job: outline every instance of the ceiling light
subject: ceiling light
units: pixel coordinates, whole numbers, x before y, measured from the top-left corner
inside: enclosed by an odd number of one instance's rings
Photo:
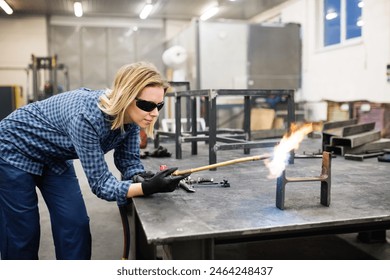
[[[9,15],[11,15],[13,12],[12,8],[7,4],[8,3],[4,1],[6,0],[0,0],[0,6],[5,12],[6,13]]]
[[[361,17],[359,17],[356,23],[356,24],[358,27],[362,27],[364,24],[364,22]]]
[[[76,17],[82,17],[83,13],[83,9],[82,4],[81,2],[74,2],[74,13]]]
[[[153,8],[153,4],[149,1],[148,1],[143,8],[139,16],[141,20],[142,19],[146,19],[150,14]]]
[[[328,11],[325,17],[327,19],[325,20],[330,20],[334,19],[338,17],[338,14],[334,11]]]
[[[212,7],[206,10],[200,17],[201,20],[204,21],[205,21],[217,14],[219,11],[219,7],[217,6],[213,6],[215,7]]]

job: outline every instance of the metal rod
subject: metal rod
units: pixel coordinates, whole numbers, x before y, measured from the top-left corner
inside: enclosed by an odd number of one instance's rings
[[[270,158],[270,156],[268,155],[256,155],[258,156],[245,157],[239,158],[232,160],[222,162],[213,164],[185,170],[177,170],[171,174],[176,176],[179,175],[189,174],[193,173],[210,169],[213,169],[219,167],[231,165],[239,163],[251,161],[264,160]]]

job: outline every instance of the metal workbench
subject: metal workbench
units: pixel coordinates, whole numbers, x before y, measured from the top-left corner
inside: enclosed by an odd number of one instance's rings
[[[188,193],[180,188],[173,193],[155,194],[149,197],[134,198],[128,210],[131,227],[131,241],[130,258],[143,259],[154,259],[157,255],[157,249],[163,248],[163,257],[167,259],[213,259],[215,252],[221,244],[280,238],[371,231],[383,231],[390,228],[390,208],[389,163],[378,162],[376,158],[367,159],[361,162],[349,161],[341,157],[332,158],[332,182],[330,207],[320,205],[320,182],[287,184],[286,188],[285,209],[281,210],[275,206],[276,190],[276,179],[267,179],[268,172],[261,161],[244,163],[220,168],[216,171],[206,171],[192,174],[194,178],[201,176],[213,177],[216,182],[228,178],[231,188],[211,187],[198,187],[195,193]],[[208,161],[207,148],[200,150],[201,154],[194,156],[190,155],[190,151],[184,150],[185,159],[179,160],[172,158],[146,159],[144,163],[147,170],[158,170],[159,164],[165,164],[171,167],[176,166],[182,169],[206,165]],[[287,176],[297,176],[301,177],[316,176],[321,172],[321,158],[297,158],[294,163],[288,166],[286,170]],[[321,146],[320,140],[309,139],[304,142],[297,154],[316,152]],[[223,154],[221,160],[227,160],[243,156],[239,151],[232,151],[228,154]],[[270,150],[262,149],[252,149],[251,154],[261,154]]]

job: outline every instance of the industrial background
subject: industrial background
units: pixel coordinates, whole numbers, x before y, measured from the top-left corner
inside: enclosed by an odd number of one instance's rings
[[[160,145],[167,147],[172,157],[164,159],[145,159],[145,166],[158,169],[159,164],[190,166],[216,162],[216,151],[224,151],[221,159],[240,156],[233,150],[251,148],[251,154],[266,146],[258,141],[281,139],[291,121],[313,124],[314,130],[309,136],[317,145],[300,151],[301,156],[310,151],[314,158],[326,151],[336,156],[331,167],[342,177],[350,171],[345,167],[337,169],[345,161],[349,169],[366,170],[365,180],[355,183],[367,191],[383,181],[383,186],[374,189],[383,200],[382,211],[372,209],[380,203],[362,191],[356,204],[373,211],[366,214],[374,221],[356,211],[356,216],[346,217],[350,228],[340,228],[335,215],[333,223],[327,219],[316,221],[325,225],[315,234],[297,234],[307,229],[298,228],[279,243],[262,241],[254,246],[244,242],[242,247],[227,246],[234,236],[217,236],[219,246],[213,257],[225,258],[346,259],[390,259],[389,235],[386,231],[390,225],[390,190],[385,179],[390,159],[390,1],[386,0],[185,0],[81,0],[82,16],[74,15],[74,0],[0,0],[0,8],[6,2],[13,11],[0,10],[0,119],[27,103],[78,87],[109,88],[116,71],[121,65],[142,60],[153,62],[172,83],[172,92],[188,92],[182,96],[193,95],[194,104],[178,99],[181,95],[170,94],[161,113],[155,141],[150,140],[144,152],[149,153]],[[93,259],[120,259],[123,251],[123,225],[116,205],[96,198],[90,191],[82,170],[79,165],[78,172],[91,221],[93,240]],[[146,247],[154,253],[131,252],[131,258],[190,258],[179,248],[170,244],[181,235],[164,236],[146,228],[153,223],[139,213],[150,210],[142,200],[135,203],[134,213],[129,214],[135,228],[139,221],[148,242]],[[48,212],[43,203],[40,208],[42,231],[40,259],[55,259]],[[218,144],[218,135],[217,129],[226,129],[235,136],[226,140],[230,144]],[[217,99],[218,108],[217,112],[206,112],[208,99]],[[210,144],[206,141],[195,133],[210,128]],[[142,19],[139,15],[146,4],[151,6],[150,14]],[[111,153],[106,155],[113,173],[120,177],[114,166]],[[214,8],[215,15],[204,19],[203,13]],[[293,204],[283,211],[297,211],[302,207]],[[193,252],[196,258],[209,258],[210,254]],[[248,95],[252,97],[250,107],[242,97]],[[240,175],[241,183],[252,179]],[[280,255],[273,249],[280,243]],[[192,243],[183,248],[192,248],[199,243]],[[199,214],[191,216],[194,221],[203,215]],[[158,240],[166,237],[168,245]],[[333,174],[336,183],[341,180]],[[197,151],[197,146],[206,145]]]

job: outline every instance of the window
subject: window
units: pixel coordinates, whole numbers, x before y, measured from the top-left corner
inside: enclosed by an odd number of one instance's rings
[[[362,18],[362,14],[363,0],[323,0],[323,13],[324,41],[323,40],[324,46],[328,46],[342,43],[350,39],[361,37],[361,32],[363,23]]]

